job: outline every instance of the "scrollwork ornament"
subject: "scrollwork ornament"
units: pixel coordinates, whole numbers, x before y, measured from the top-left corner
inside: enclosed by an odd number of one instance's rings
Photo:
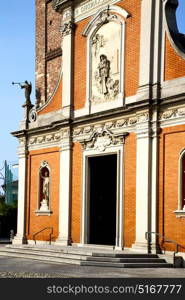
[[[109,7],[107,10],[102,12],[103,13],[100,13],[99,17],[96,23],[96,26],[102,26],[102,25],[107,23],[113,20],[113,19],[117,19],[118,17],[115,15],[110,14],[109,11]]]
[[[29,115],[29,119],[30,123],[35,122],[37,118],[37,113],[35,107],[34,107],[30,110]]]

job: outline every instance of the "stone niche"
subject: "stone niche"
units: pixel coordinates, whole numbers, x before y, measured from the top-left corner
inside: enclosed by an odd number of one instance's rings
[[[116,100],[119,96],[120,92],[120,73],[121,45],[120,41],[122,40],[121,29],[120,23],[113,21],[111,21],[102,25],[92,36],[90,42],[90,60],[91,64],[90,73],[90,100],[92,104],[96,104],[104,102]]]

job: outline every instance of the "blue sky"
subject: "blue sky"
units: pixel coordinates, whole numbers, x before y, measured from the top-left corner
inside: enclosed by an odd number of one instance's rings
[[[24,102],[24,91],[17,86],[12,86],[11,81],[23,81],[27,80],[32,82],[34,85],[35,61],[35,44],[34,40],[35,36],[34,20],[35,16],[34,0],[10,0],[8,1],[1,1],[0,20],[0,64],[1,68],[0,77],[0,102],[1,106],[0,123],[0,169],[1,167],[1,162],[6,159],[9,161],[17,161],[17,156],[16,152],[17,146],[16,138],[10,135],[10,132],[17,130],[19,126],[19,123],[23,116],[23,110],[21,106]],[[185,33],[185,0],[179,0],[180,4],[180,8],[178,10],[178,23],[180,31]],[[35,93],[33,88],[32,101],[34,102]]]
[[[23,116],[23,110],[21,106],[24,102],[24,91],[15,86],[11,85],[12,81],[22,81],[28,80],[34,82],[35,54],[35,46],[34,37],[35,33],[34,22],[35,15],[34,0],[10,0],[8,1],[1,1],[0,20],[0,65],[1,69],[0,76],[0,103],[1,107],[0,122],[0,168],[2,160],[16,161],[17,157],[16,153],[17,149],[17,140],[9,133],[18,129],[19,123]],[[34,91],[31,98],[34,99]]]

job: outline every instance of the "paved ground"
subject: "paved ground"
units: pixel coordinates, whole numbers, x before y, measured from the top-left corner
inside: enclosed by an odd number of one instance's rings
[[[185,269],[159,268],[149,268],[123,269],[107,268],[97,267],[81,266],[66,264],[53,264],[41,262],[34,260],[17,258],[1,257],[0,255],[0,278],[58,278],[109,278],[148,278],[185,278]]]

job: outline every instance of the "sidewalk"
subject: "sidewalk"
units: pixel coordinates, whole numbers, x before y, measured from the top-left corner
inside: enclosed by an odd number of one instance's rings
[[[111,268],[82,266],[67,264],[57,264],[45,263],[34,260],[26,259],[4,257],[0,257],[0,278],[185,278],[185,269],[182,268],[178,269],[170,268],[171,269],[166,268],[160,269],[162,268],[146,268],[142,269],[138,268],[134,269],[130,268],[131,269],[125,268],[121,269]]]

